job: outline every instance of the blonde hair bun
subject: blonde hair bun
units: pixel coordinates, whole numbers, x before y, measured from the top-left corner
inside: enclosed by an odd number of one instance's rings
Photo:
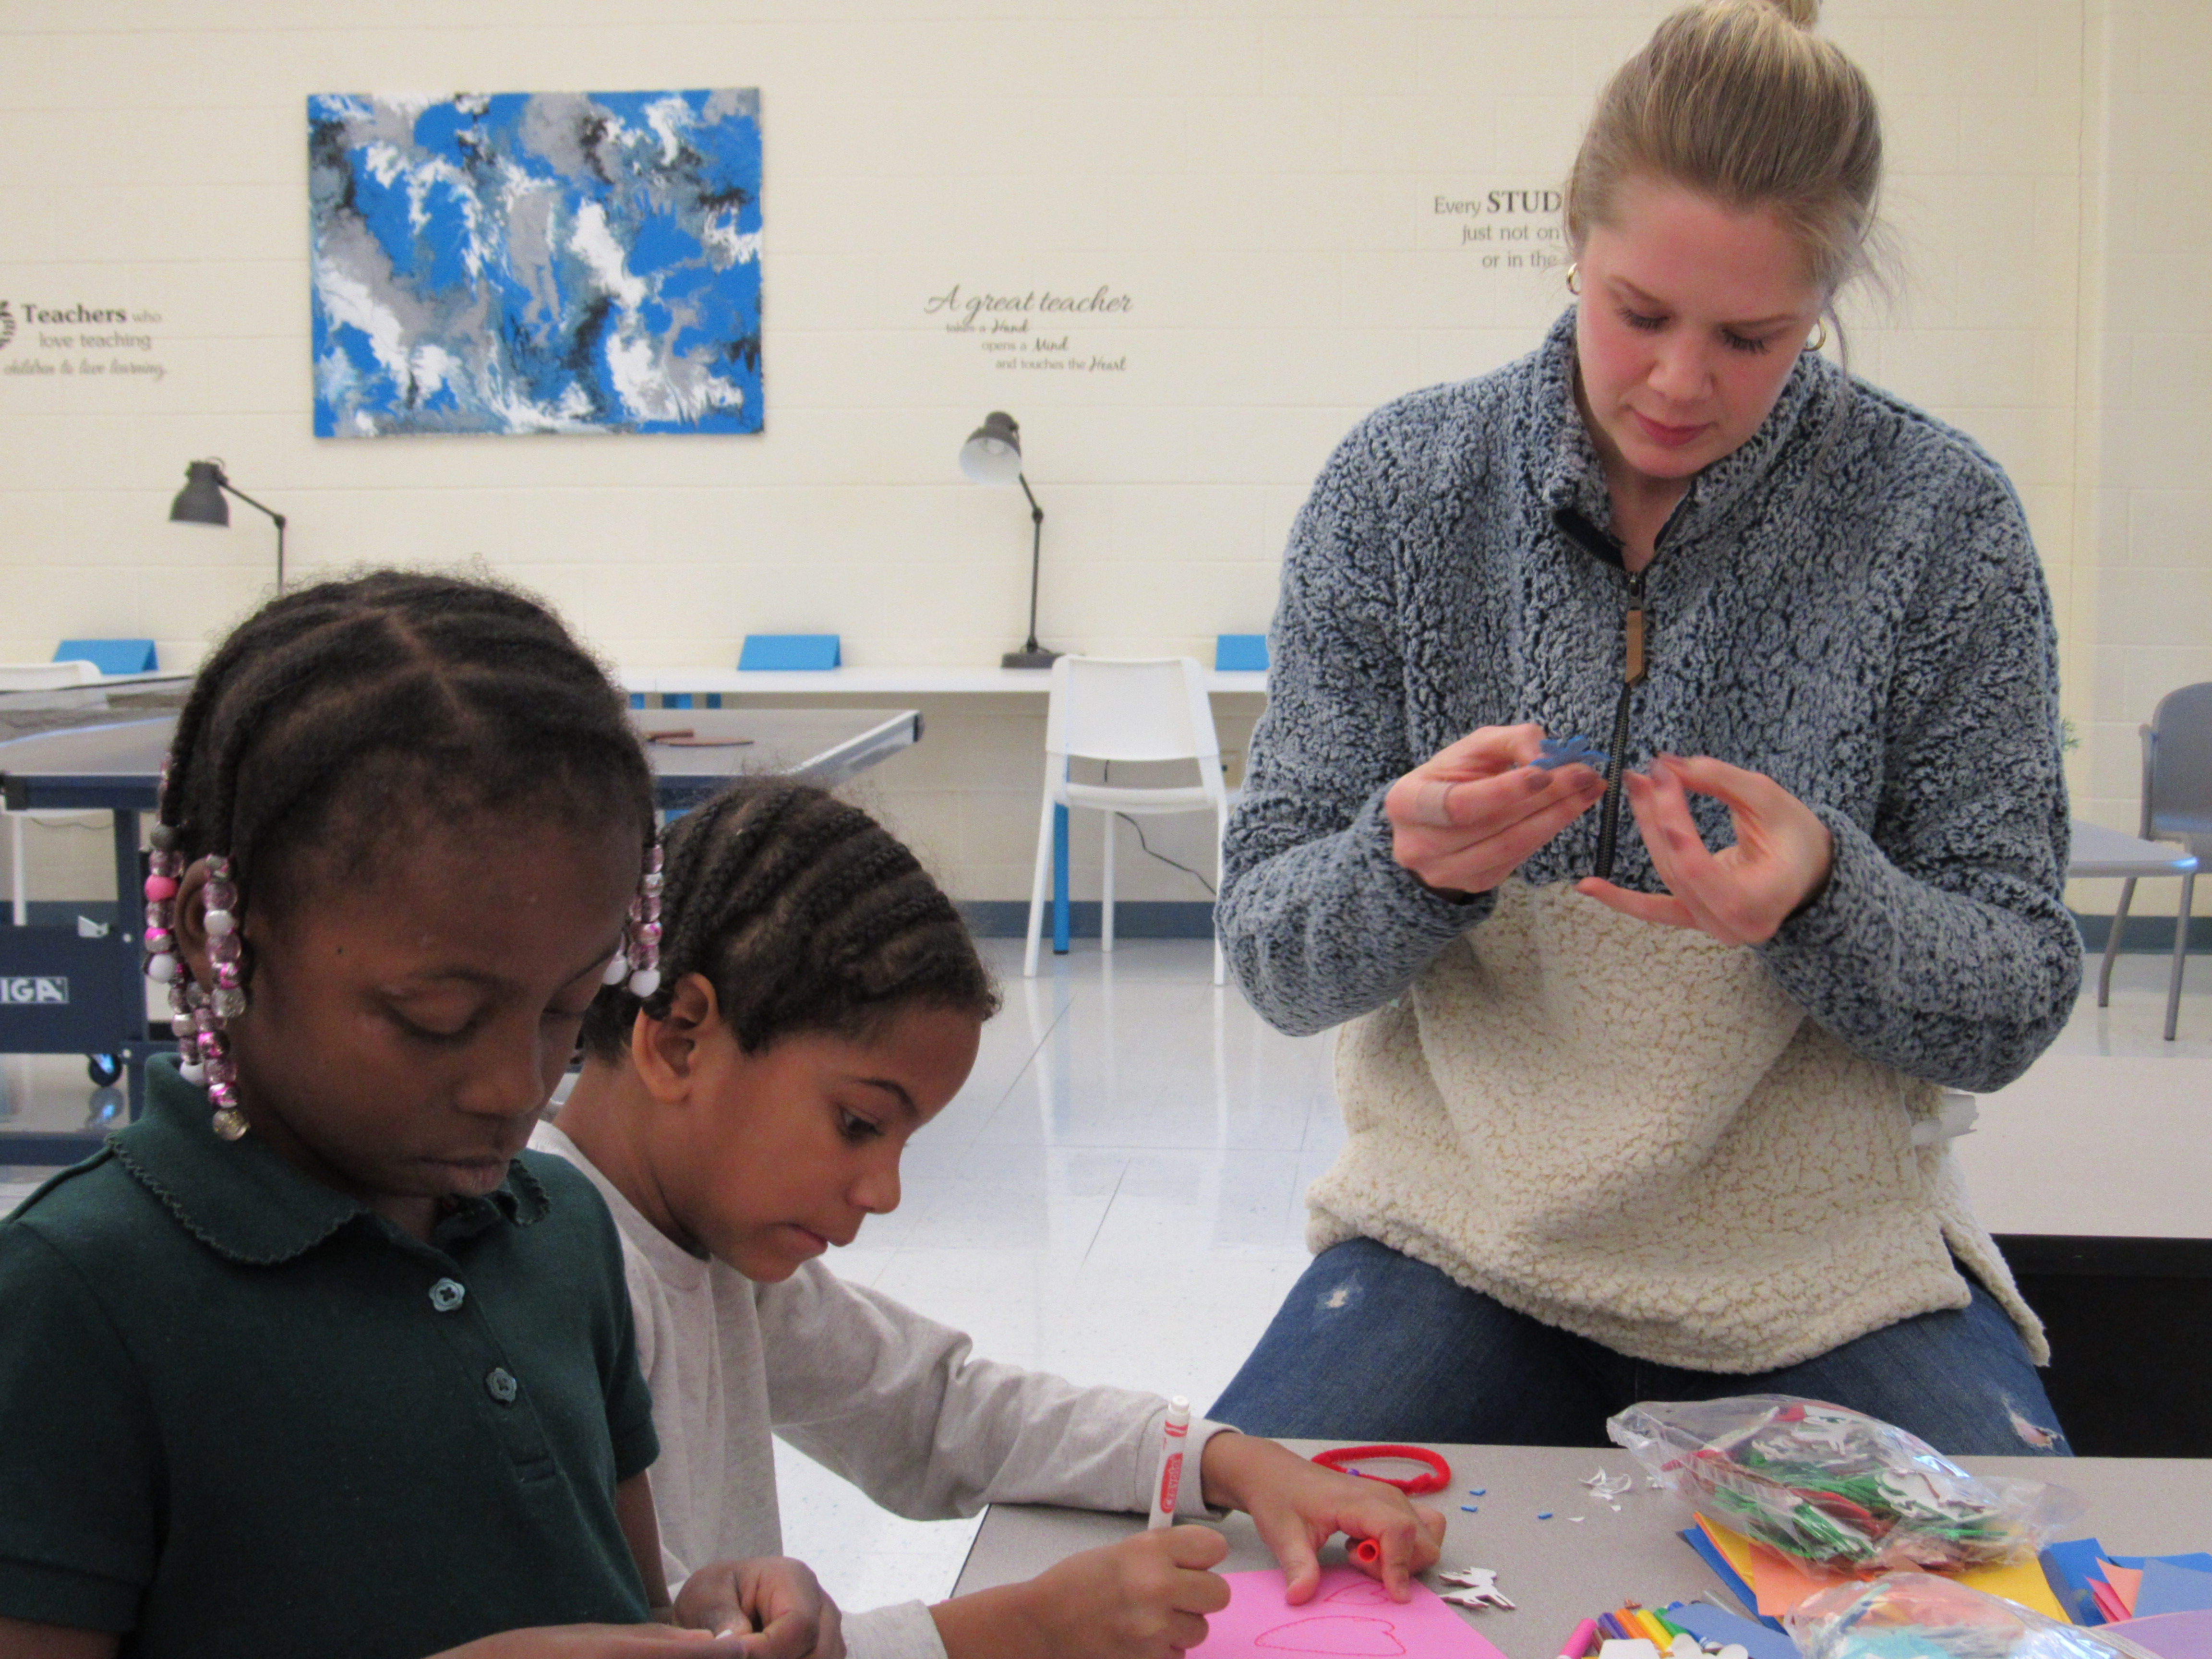
[[[1646,45],[1620,68],[1601,94],[1564,190],[1564,218],[1569,246],[1578,254],[1591,225],[1613,223],[1622,185],[1638,176],[1671,181],[1736,210],[1765,207],[1778,210],[1804,252],[1808,273],[1825,300],[1869,266],[1881,167],[1882,145],[1876,100],[1864,75],[1832,41],[1810,31],[1818,16],[1818,0],[1698,0],[1662,20]]]

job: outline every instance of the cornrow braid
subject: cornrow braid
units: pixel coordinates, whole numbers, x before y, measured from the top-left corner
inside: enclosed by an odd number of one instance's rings
[[[589,820],[634,822],[644,848],[651,845],[655,821],[652,777],[621,695],[556,617],[526,595],[482,580],[385,570],[297,590],[269,604],[234,630],[201,669],[178,721],[166,769],[156,838],[184,860],[223,854],[245,901],[269,905],[298,873],[293,854],[309,847],[348,871],[363,867],[387,842],[396,811],[428,811],[447,817],[546,799]]]
[[[643,1000],[620,987],[603,990],[586,1018],[582,1040],[589,1054],[610,1064],[623,1058],[638,1012],[665,1015],[677,982],[696,972],[713,983],[723,1017],[745,1051],[756,1054],[785,1036],[812,1030],[862,1036],[908,1006],[941,1006],[988,1018],[999,1006],[992,981],[957,909],[908,848],[866,813],[811,785],[774,777],[741,780],[665,831],[660,990]]]

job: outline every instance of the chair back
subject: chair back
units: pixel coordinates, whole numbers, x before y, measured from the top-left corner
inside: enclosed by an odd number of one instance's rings
[[[2212,682],[2181,687],[2162,698],[2144,735],[2144,836],[2162,838],[2212,834]]]
[[[1049,754],[1109,761],[1146,762],[1188,759],[1219,763],[1218,744],[1200,664],[1189,658],[1132,659],[1061,656],[1054,663],[1045,745]]]
[[[48,690],[97,682],[102,678],[98,665],[89,660],[70,659],[34,664],[0,664],[0,691]]]

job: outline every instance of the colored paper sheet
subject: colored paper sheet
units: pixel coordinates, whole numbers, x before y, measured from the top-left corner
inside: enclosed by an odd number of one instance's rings
[[[1349,1659],[1505,1659],[1500,1652],[1428,1589],[1416,1582],[1409,1602],[1395,1603],[1378,1583],[1347,1567],[1324,1569],[1319,1589],[1311,1601],[1294,1607],[1285,1600],[1285,1575],[1274,1570],[1224,1574],[1232,1595],[1228,1607],[1208,1616],[1209,1635],[1202,1644],[1188,1650],[1194,1659],[1311,1659],[1312,1656]]]
[[[1699,1515],[1699,1526],[1754,1590],[1756,1609],[1763,1617],[1779,1618],[1814,1593],[1855,1577],[1790,1557]],[[2063,1605],[2052,1592],[2039,1563],[2033,1559],[1956,1575],[1958,1582],[1973,1589],[2008,1599],[2063,1622],[2069,1619]]]
[[[1799,1659],[1797,1648],[1787,1635],[1761,1624],[1699,1601],[1671,1604],[1666,1610],[1668,1619],[1702,1641],[1744,1645],[1753,1659]]]
[[[2109,1561],[2098,1562],[2098,1572],[2115,1593],[2126,1617],[2132,1617],[2136,1611],[2136,1603],[2142,1577],[2142,1569],[2122,1566]]]
[[[1719,1547],[1698,1524],[1683,1529],[1680,1535],[1746,1609],[1756,1616],[1756,1595],[1749,1583],[1741,1577]],[[1781,1628],[1778,1620],[1760,1619],[1761,1623],[1778,1632]]]
[[[1697,1522],[1754,1591],[1756,1611],[1764,1617],[1779,1619],[1808,1596],[1848,1577],[1786,1556],[1699,1513]]]
[[[2046,1578],[2076,1625],[2094,1626],[2106,1622],[2090,1589],[2090,1580],[2098,1576],[2098,1565],[2105,1554],[2100,1541],[2093,1537],[2053,1543],[2045,1547],[2041,1556]]]
[[[2139,1590],[2130,1604],[2131,1614],[2140,1618],[2194,1612],[2212,1612],[2212,1575],[2160,1558],[2147,1561],[2141,1576]]]
[[[2129,1617],[2128,1611],[2118,1591],[2104,1581],[2092,1581],[2090,1589],[2106,1623],[2122,1622]]]
[[[2063,1601],[2052,1591],[2039,1562],[2033,1559],[2014,1564],[1958,1574],[1956,1581],[1967,1587],[2014,1601],[2062,1622],[2070,1622]]]
[[[2151,1560],[2157,1560],[2200,1571],[2212,1572],[2212,1553],[2200,1552],[2169,1554],[2155,1557],[2116,1555],[2107,1558],[2117,1565],[2139,1570],[2147,1566]]]
[[[2212,1659],[2212,1613],[2192,1612],[2133,1619],[2111,1626],[2112,1631],[2161,1659]]]

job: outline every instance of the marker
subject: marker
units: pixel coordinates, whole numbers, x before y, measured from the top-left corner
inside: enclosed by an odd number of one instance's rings
[[[1379,1540],[1370,1538],[1362,1538],[1352,1546],[1348,1553],[1352,1559],[1364,1565],[1372,1565],[1379,1564],[1382,1553]]]
[[[1558,1659],[1584,1659],[1601,1636],[1600,1626],[1595,1619],[1586,1619],[1576,1626],[1561,1648]]]
[[[1181,1395],[1172,1397],[1163,1429],[1163,1442],[1147,1529],[1159,1529],[1172,1527],[1176,1509],[1190,1418],[1190,1401]]]

